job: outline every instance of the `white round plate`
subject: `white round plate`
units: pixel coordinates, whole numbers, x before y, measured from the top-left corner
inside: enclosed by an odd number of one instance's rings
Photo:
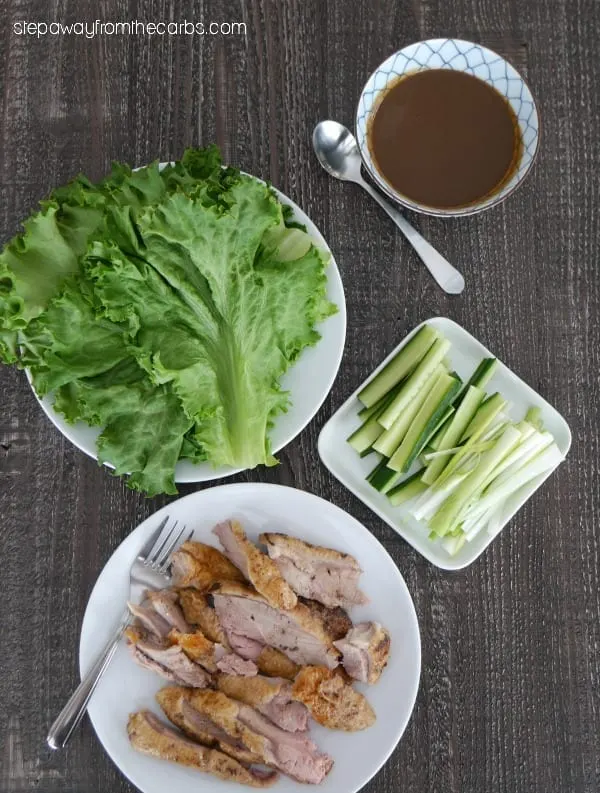
[[[391,636],[390,663],[375,686],[357,686],[367,695],[378,716],[373,727],[358,733],[339,733],[311,724],[311,734],[318,746],[332,755],[336,761],[332,770],[318,789],[328,793],[355,793],[371,779],[389,757],[403,733],[413,709],[420,676],[420,635],[413,602],[400,572],[384,548],[366,528],[341,509],[312,494],[277,485],[254,483],[225,485],[197,492],[169,504],[144,521],[116,550],[102,572],[90,596],[83,623],[80,644],[80,668],[83,674],[89,669],[120,619],[128,594],[129,568],[138,550],[167,514],[194,529],[196,539],[218,546],[211,529],[220,519],[239,518],[252,540],[263,530],[283,531],[313,543],[325,545],[356,556],[364,571],[360,585],[370,599],[370,604],[353,610],[350,616],[356,621],[375,619],[388,628]],[[212,776],[138,753],[128,743],[126,728],[129,713],[148,708],[161,715],[153,696],[166,683],[154,674],[137,666],[122,643],[91,701],[88,713],[101,743],[121,772],[144,793],[241,793],[241,786],[220,781]],[[278,793],[306,793],[308,787],[282,776],[272,789]]]
[[[306,348],[281,380],[282,389],[290,392],[291,404],[287,413],[276,416],[270,435],[272,448],[275,454],[294,439],[305,427],[318,411],[329,392],[337,375],[344,348],[346,328],[346,312],[344,291],[340,274],[330,249],[317,227],[303,211],[289,198],[278,190],[273,188],[280,201],[292,207],[294,220],[304,225],[317,246],[329,252],[330,258],[327,268],[327,296],[338,308],[338,312],[324,321],[318,328],[322,337],[314,347]],[[33,389],[42,409],[62,434],[78,448],[93,459],[97,459],[96,440],[102,429],[80,422],[71,425],[53,407],[53,397],[50,393],[40,400]],[[181,483],[208,481],[232,475],[242,470],[224,466],[215,469],[209,462],[196,464],[187,460],[177,462],[174,481]]]

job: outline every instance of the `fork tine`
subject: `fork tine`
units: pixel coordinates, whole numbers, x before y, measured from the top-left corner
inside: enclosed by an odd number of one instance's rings
[[[141,559],[146,560],[156,547],[164,533],[165,527],[170,517],[167,515],[144,544],[142,548],[138,552],[137,556]]]
[[[159,572],[163,572],[166,570],[170,563],[173,552],[177,546],[187,527],[184,525],[181,530],[165,549],[157,563],[157,565]]]
[[[146,558],[144,563],[147,565],[154,566],[156,559],[169,539],[169,538],[175,529],[179,521],[175,521],[173,525],[169,529],[166,525],[159,537]]]

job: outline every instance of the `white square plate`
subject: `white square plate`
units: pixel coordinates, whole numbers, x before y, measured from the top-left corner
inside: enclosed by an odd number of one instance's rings
[[[393,507],[386,496],[373,489],[365,478],[375,465],[375,455],[370,455],[361,459],[347,443],[347,437],[362,424],[357,414],[361,406],[356,395],[397,353],[425,323],[434,327],[450,341],[452,346],[449,355],[452,367],[464,380],[469,378],[482,358],[494,355],[463,328],[451,320],[443,317],[436,317],[420,324],[399,344],[371,375],[346,401],[321,430],[318,445],[320,458],[335,477],[385,521],[406,541],[433,564],[445,570],[459,570],[471,564],[485,549],[494,538],[485,531],[480,532],[471,542],[466,542],[455,556],[451,557],[440,543],[428,539],[428,531],[424,524],[412,518],[402,506]],[[496,371],[486,387],[488,394],[498,390],[510,405],[509,414],[516,420],[522,419],[530,406],[539,406],[544,427],[553,435],[557,445],[564,459],[571,445],[571,432],[565,419],[545,400],[499,360]],[[506,519],[502,525],[502,529],[554,469],[551,469],[514,494],[505,505]]]

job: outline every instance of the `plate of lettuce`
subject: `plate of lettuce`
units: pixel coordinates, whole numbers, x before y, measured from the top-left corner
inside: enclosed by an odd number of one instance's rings
[[[82,176],[53,191],[0,253],[0,361],[25,369],[37,397],[52,422],[76,446],[147,495],[177,493],[176,483],[212,480],[261,465],[276,465],[276,453],[302,430],[321,406],[337,375],[345,340],[345,301],[340,275],[326,242],[312,222],[291,200],[259,179],[222,164],[218,148],[187,149],[180,161],[135,169],[116,162],[108,176],[96,184]]]

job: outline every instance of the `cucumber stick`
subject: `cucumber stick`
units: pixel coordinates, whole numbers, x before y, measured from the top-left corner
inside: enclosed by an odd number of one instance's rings
[[[371,473],[368,478],[369,483],[377,490],[385,494],[390,490],[398,483],[402,476],[402,472],[398,472],[391,469],[387,466],[387,459],[384,459],[383,464],[379,463]]]
[[[461,443],[472,437],[482,426],[487,428],[498,413],[499,413],[498,406],[501,402],[501,409],[506,406],[506,402],[499,393],[495,393],[483,401],[479,406],[477,410],[460,439]]]
[[[450,417],[444,421],[427,444],[426,451],[437,451],[443,435],[453,417]]]
[[[406,472],[420,453],[435,428],[443,417],[447,409],[461,388],[462,381],[443,372],[437,379],[411,424],[402,442],[388,463],[388,467],[399,472]]]
[[[441,434],[434,451],[442,451],[454,448],[462,436],[484,398],[485,394],[482,388],[475,386],[469,386],[463,396],[461,403],[454,415]],[[449,457],[435,457],[431,461],[421,479],[425,484],[430,485],[435,481],[449,461]]]
[[[430,375],[424,382],[419,390],[415,395],[412,401],[403,412],[396,420],[391,427],[380,434],[373,446],[375,450],[388,457],[391,457],[402,441],[411,424],[418,412],[429,391],[433,386],[438,378],[445,371],[441,363]]]
[[[465,389],[465,395],[467,389],[471,386],[475,386],[483,389],[495,372],[498,363],[497,359],[492,357],[493,358],[486,358],[481,361],[473,374],[467,383]]]
[[[457,452],[453,455],[445,468],[436,480],[434,486],[437,488],[461,465],[467,456],[472,453],[477,446],[482,436],[498,414],[503,410],[507,403],[498,392],[484,401],[479,407],[471,424],[476,420],[478,415],[482,414],[481,422],[478,427],[471,435],[468,440],[461,445],[461,450]],[[485,408],[485,416],[483,414]]]
[[[387,494],[390,501],[393,506],[398,506],[412,498],[418,496],[427,489],[427,485],[423,483],[421,477],[423,472],[422,469],[411,476],[407,478],[390,490]]]
[[[408,374],[421,360],[439,337],[438,331],[425,324],[410,340],[358,394],[358,398],[367,409],[373,405]]]
[[[447,423],[451,418],[455,411],[455,408],[451,405],[446,408],[446,410],[441,417],[436,426],[434,426],[430,434],[425,443],[425,445],[422,450],[423,453],[425,450],[441,428],[447,425]]]
[[[398,384],[369,408],[363,407],[358,413],[359,418],[364,422],[373,415],[378,412],[381,413],[382,410],[389,405],[400,389],[400,384]]]
[[[360,454],[362,454],[371,448],[374,443],[383,432],[383,428],[378,422],[378,414],[374,414],[369,418],[355,431],[348,437],[347,442]]]
[[[372,483],[373,478],[375,478],[380,471],[386,466],[387,460],[386,458],[380,460],[372,471],[371,471],[366,478],[369,483]]]
[[[412,374],[405,382],[393,401],[381,414],[379,421],[386,429],[390,428],[398,417],[405,411],[430,375],[442,361],[450,348],[450,342],[442,338],[438,338],[425,355]]]

